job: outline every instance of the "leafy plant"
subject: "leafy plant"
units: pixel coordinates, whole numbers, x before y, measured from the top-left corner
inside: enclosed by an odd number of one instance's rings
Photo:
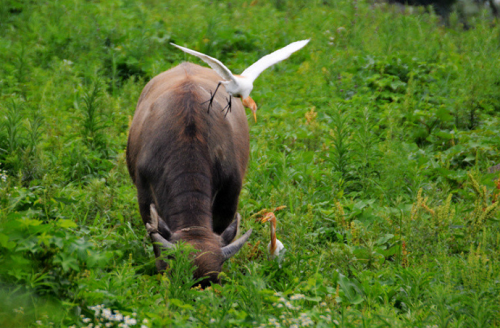
[[[96,81],[84,94],[82,97],[82,105],[83,103],[82,113],[84,117],[82,124],[83,134],[84,140],[90,149],[97,149],[102,150],[106,147],[104,134],[102,130],[106,128],[106,123],[99,103],[100,99],[101,89],[100,82]]]

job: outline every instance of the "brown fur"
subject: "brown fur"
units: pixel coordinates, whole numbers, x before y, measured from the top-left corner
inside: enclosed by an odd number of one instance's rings
[[[200,104],[210,98],[210,91],[214,91],[220,78],[213,70],[189,63],[184,63],[153,78],[145,87],[140,97],[130,130],[127,149],[127,163],[130,175],[137,188],[140,211],[144,224],[150,221],[149,205],[154,203],[160,216],[168,226],[172,233],[169,240],[175,242],[182,239],[201,251],[194,262],[198,267],[195,276],[200,277],[209,274],[212,281],[216,281],[216,275],[208,273],[221,271],[222,261],[220,248],[229,242],[220,236],[235,218],[239,195],[249,156],[249,144],[248,125],[244,109],[240,100],[233,99],[231,112],[225,117],[223,111],[228,95],[222,87],[218,90],[211,111],[207,113],[208,103]],[[164,268],[164,264],[157,262],[159,269]],[[203,229],[184,229],[195,226]],[[159,257],[159,250],[156,245],[155,252]]]

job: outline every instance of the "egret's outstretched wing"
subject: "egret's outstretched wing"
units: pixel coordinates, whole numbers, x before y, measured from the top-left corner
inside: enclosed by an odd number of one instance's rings
[[[308,40],[297,41],[290,44],[285,47],[263,57],[246,69],[241,75],[242,76],[249,78],[253,81],[266,69],[271,66],[277,63],[286,59],[293,53],[304,47],[311,39],[306,39]]]
[[[234,77],[230,70],[223,64],[218,60],[202,53],[193,50],[177,45],[173,43],[169,43],[187,53],[198,57],[208,64],[211,68],[215,70],[222,78],[228,81],[235,81]]]

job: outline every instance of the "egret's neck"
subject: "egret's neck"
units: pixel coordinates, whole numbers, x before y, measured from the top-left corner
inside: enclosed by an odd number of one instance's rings
[[[276,249],[276,219],[273,215],[273,217],[270,221],[270,237],[271,241],[270,250],[270,254],[274,254],[274,252]]]

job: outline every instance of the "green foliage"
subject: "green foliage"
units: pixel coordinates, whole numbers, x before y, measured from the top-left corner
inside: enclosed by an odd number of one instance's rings
[[[62,219],[45,223],[38,219],[32,219],[37,214],[28,212],[24,215],[12,213],[6,217],[7,222],[2,225],[0,236],[1,257],[4,265],[0,273],[3,283],[10,285],[22,284],[28,286],[39,295],[50,294],[65,297],[71,289],[71,277],[82,270],[105,265],[112,256],[112,252],[96,252],[92,244],[70,230],[78,226],[72,220]]]
[[[465,31],[454,13],[445,28],[436,16],[417,9],[412,15],[387,4],[364,1],[212,1],[85,1],[29,2],[7,0],[0,7],[0,327],[83,327],[92,324],[198,327],[273,327],[280,326],[358,327],[500,327],[499,176],[487,170],[500,162],[499,118],[500,96],[499,29],[483,11],[468,19],[471,29]],[[156,274],[152,249],[137,208],[136,191],[129,178],[124,155],[129,127],[140,92],[149,79],[185,60],[205,64],[168,45],[171,41],[217,57],[237,74],[263,56],[291,42],[311,37],[307,47],[262,73],[251,92],[259,107],[257,124],[249,113],[251,157],[238,209],[243,218],[242,229],[255,229],[249,244],[223,266],[222,283],[203,290],[192,288],[190,250],[180,246],[168,260],[169,272]],[[287,209],[278,213],[278,236],[287,249],[281,262],[267,260],[268,227],[250,219],[263,209],[283,206]]]
[[[103,121],[102,114],[99,108],[99,96],[101,92],[99,82],[94,82],[94,85],[87,91],[85,93],[82,98],[82,106],[83,104],[82,112],[84,118],[82,124],[82,134],[84,138],[84,141],[89,148],[102,150],[101,149],[106,149],[105,138],[102,131],[106,126]]]

